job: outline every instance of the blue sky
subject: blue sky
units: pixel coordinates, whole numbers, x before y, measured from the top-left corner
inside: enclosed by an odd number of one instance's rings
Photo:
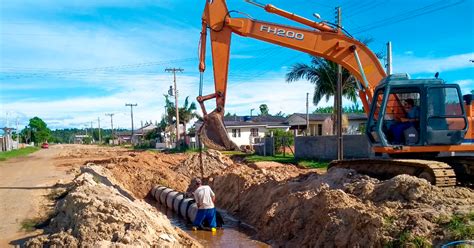
[[[18,117],[20,127],[26,125],[29,118],[40,116],[52,128],[83,127],[97,124],[97,117],[101,118],[103,127],[109,128],[109,120],[104,113],[114,113],[115,127],[130,128],[129,110],[124,103],[137,103],[135,110],[135,122],[160,119],[164,111],[164,97],[172,81],[172,75],[163,71],[168,67],[179,67],[185,70],[178,75],[178,85],[181,105],[187,95],[193,102],[197,95],[199,80],[197,50],[204,1],[180,0],[131,1],[107,0],[98,1],[22,0],[4,0],[0,6],[0,125],[13,125]],[[262,1],[309,18],[316,12],[324,19],[334,22],[334,6],[342,6],[343,25],[354,37],[375,39],[369,46],[375,52],[385,52],[385,43],[392,40],[394,72],[408,72],[413,78],[432,77],[437,70],[445,81],[460,84],[464,92],[474,89],[474,64],[468,61],[474,58],[474,0],[417,1],[399,0],[376,1],[362,0],[318,0]],[[252,108],[257,109],[260,104],[267,103],[272,114],[281,111],[285,113],[304,112],[306,91],[312,93],[314,86],[304,81],[289,84],[284,82],[284,76],[290,66],[297,62],[308,62],[308,55],[247,38],[234,36],[232,41],[230,71],[226,111],[247,116]],[[301,25],[266,12],[241,0],[228,0],[228,7],[248,14],[257,19],[297,26]],[[204,93],[211,93],[213,86],[209,60],[205,77]],[[322,102],[317,106],[332,105],[332,101]]]

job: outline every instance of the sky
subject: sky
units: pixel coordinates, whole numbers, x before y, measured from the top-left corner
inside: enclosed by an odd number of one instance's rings
[[[173,74],[165,72],[165,68],[183,68],[183,73],[177,73],[179,106],[187,96],[193,102],[198,94],[199,77],[198,64],[198,46],[204,0],[143,0],[139,1],[119,0],[1,0],[0,9],[0,126],[15,126],[17,121],[21,130],[34,115],[42,118],[51,129],[71,128],[97,127],[100,122],[102,128],[110,128],[110,119],[105,113],[114,113],[114,128],[131,128],[129,103],[138,104],[134,109],[135,128],[145,121],[159,121],[164,113],[164,97],[173,81]],[[433,77],[435,72],[440,72],[440,77],[450,83],[458,83],[465,94],[474,89],[474,64],[468,60],[474,59],[474,0],[357,0],[259,0],[314,20],[313,13],[319,13],[322,19],[334,22],[334,8],[339,5],[342,10],[342,22],[345,29],[358,39],[374,39],[368,46],[375,52],[386,53],[386,41],[392,41],[394,73],[409,73],[412,78]],[[233,35],[232,41],[226,112],[249,116],[251,109],[258,113],[259,104],[267,104],[271,114],[305,112],[306,92],[313,93],[314,85],[304,80],[291,83],[285,83],[285,75],[294,63],[309,63],[309,55],[260,41]],[[302,25],[269,13],[242,0],[227,0],[228,9],[245,13],[256,19],[300,27]],[[204,81],[204,94],[213,93],[213,78],[210,58],[208,57]],[[333,105],[331,99],[309,107],[311,111],[318,107]],[[346,99],[343,105],[352,105]],[[231,17],[242,17],[236,13]],[[210,103],[209,110],[215,107]]]

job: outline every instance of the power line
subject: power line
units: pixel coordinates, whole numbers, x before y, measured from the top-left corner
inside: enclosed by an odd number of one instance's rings
[[[457,2],[435,8],[434,7],[439,3],[445,1],[440,1],[433,4],[428,5],[424,7],[416,9],[394,16],[384,19],[373,22],[375,23],[359,27],[352,32],[353,34],[357,34],[378,28],[391,25],[397,23],[424,15],[461,4],[465,0],[462,0]],[[416,13],[421,11],[421,13]]]

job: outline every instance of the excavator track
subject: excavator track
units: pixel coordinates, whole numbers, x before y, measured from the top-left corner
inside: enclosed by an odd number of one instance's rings
[[[334,161],[329,164],[329,168],[335,167],[340,168],[354,169],[359,173],[368,175],[382,180],[391,178],[398,175],[406,174],[426,179],[428,181],[432,184],[441,187],[448,187],[456,185],[456,174],[452,167],[446,163],[438,161],[407,159],[354,159],[352,160],[348,160]]]
[[[435,160],[442,162],[449,164],[454,170],[456,174],[458,183],[464,186],[474,188],[474,156],[455,156],[451,157],[439,157]]]

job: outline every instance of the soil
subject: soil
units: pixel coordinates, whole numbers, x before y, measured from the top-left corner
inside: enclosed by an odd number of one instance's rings
[[[97,219],[102,221],[81,223],[83,227],[103,236],[96,236],[87,244],[99,244],[97,240],[125,236],[124,225],[133,218],[119,207],[129,198],[140,203],[154,185],[163,185],[181,191],[186,191],[193,177],[203,177],[204,184],[209,184],[216,193],[218,207],[226,210],[244,222],[253,226],[257,231],[258,238],[274,246],[293,247],[340,247],[351,246],[378,247],[388,245],[402,246],[418,244],[438,246],[454,238],[446,226],[453,215],[472,215],[474,203],[474,190],[466,188],[439,188],[431,185],[425,180],[403,175],[382,181],[344,169],[332,169],[324,173],[320,171],[301,168],[272,162],[256,163],[235,162],[215,151],[206,151],[203,155],[203,165],[201,169],[199,154],[195,153],[183,154],[168,154],[145,151],[141,152],[102,147],[91,149],[80,149],[71,154],[65,152],[64,156],[72,160],[99,165],[108,179],[113,181],[112,185],[120,185],[122,200],[117,199],[112,205],[115,210],[112,216],[120,216],[118,222],[113,222],[104,233],[87,225],[96,226],[107,222],[102,212],[94,214],[108,196],[117,195],[116,187],[102,188],[92,187],[93,183],[85,179],[64,199],[71,199],[66,212],[70,219],[74,221],[73,215],[79,213],[86,218]],[[133,229],[139,234],[165,230],[161,225],[136,223],[144,228]],[[49,225],[56,234],[67,231],[75,221]],[[133,212],[142,217],[147,216],[147,206],[140,204],[133,207]],[[148,238],[141,240],[130,238],[133,244],[153,244],[156,240]],[[82,242],[76,231],[72,231],[68,234]],[[472,229],[472,221],[466,224]],[[93,202],[89,206],[83,202]],[[61,210],[60,203],[55,208]],[[86,196],[81,190],[91,195]],[[61,165],[67,167],[67,162]]]

